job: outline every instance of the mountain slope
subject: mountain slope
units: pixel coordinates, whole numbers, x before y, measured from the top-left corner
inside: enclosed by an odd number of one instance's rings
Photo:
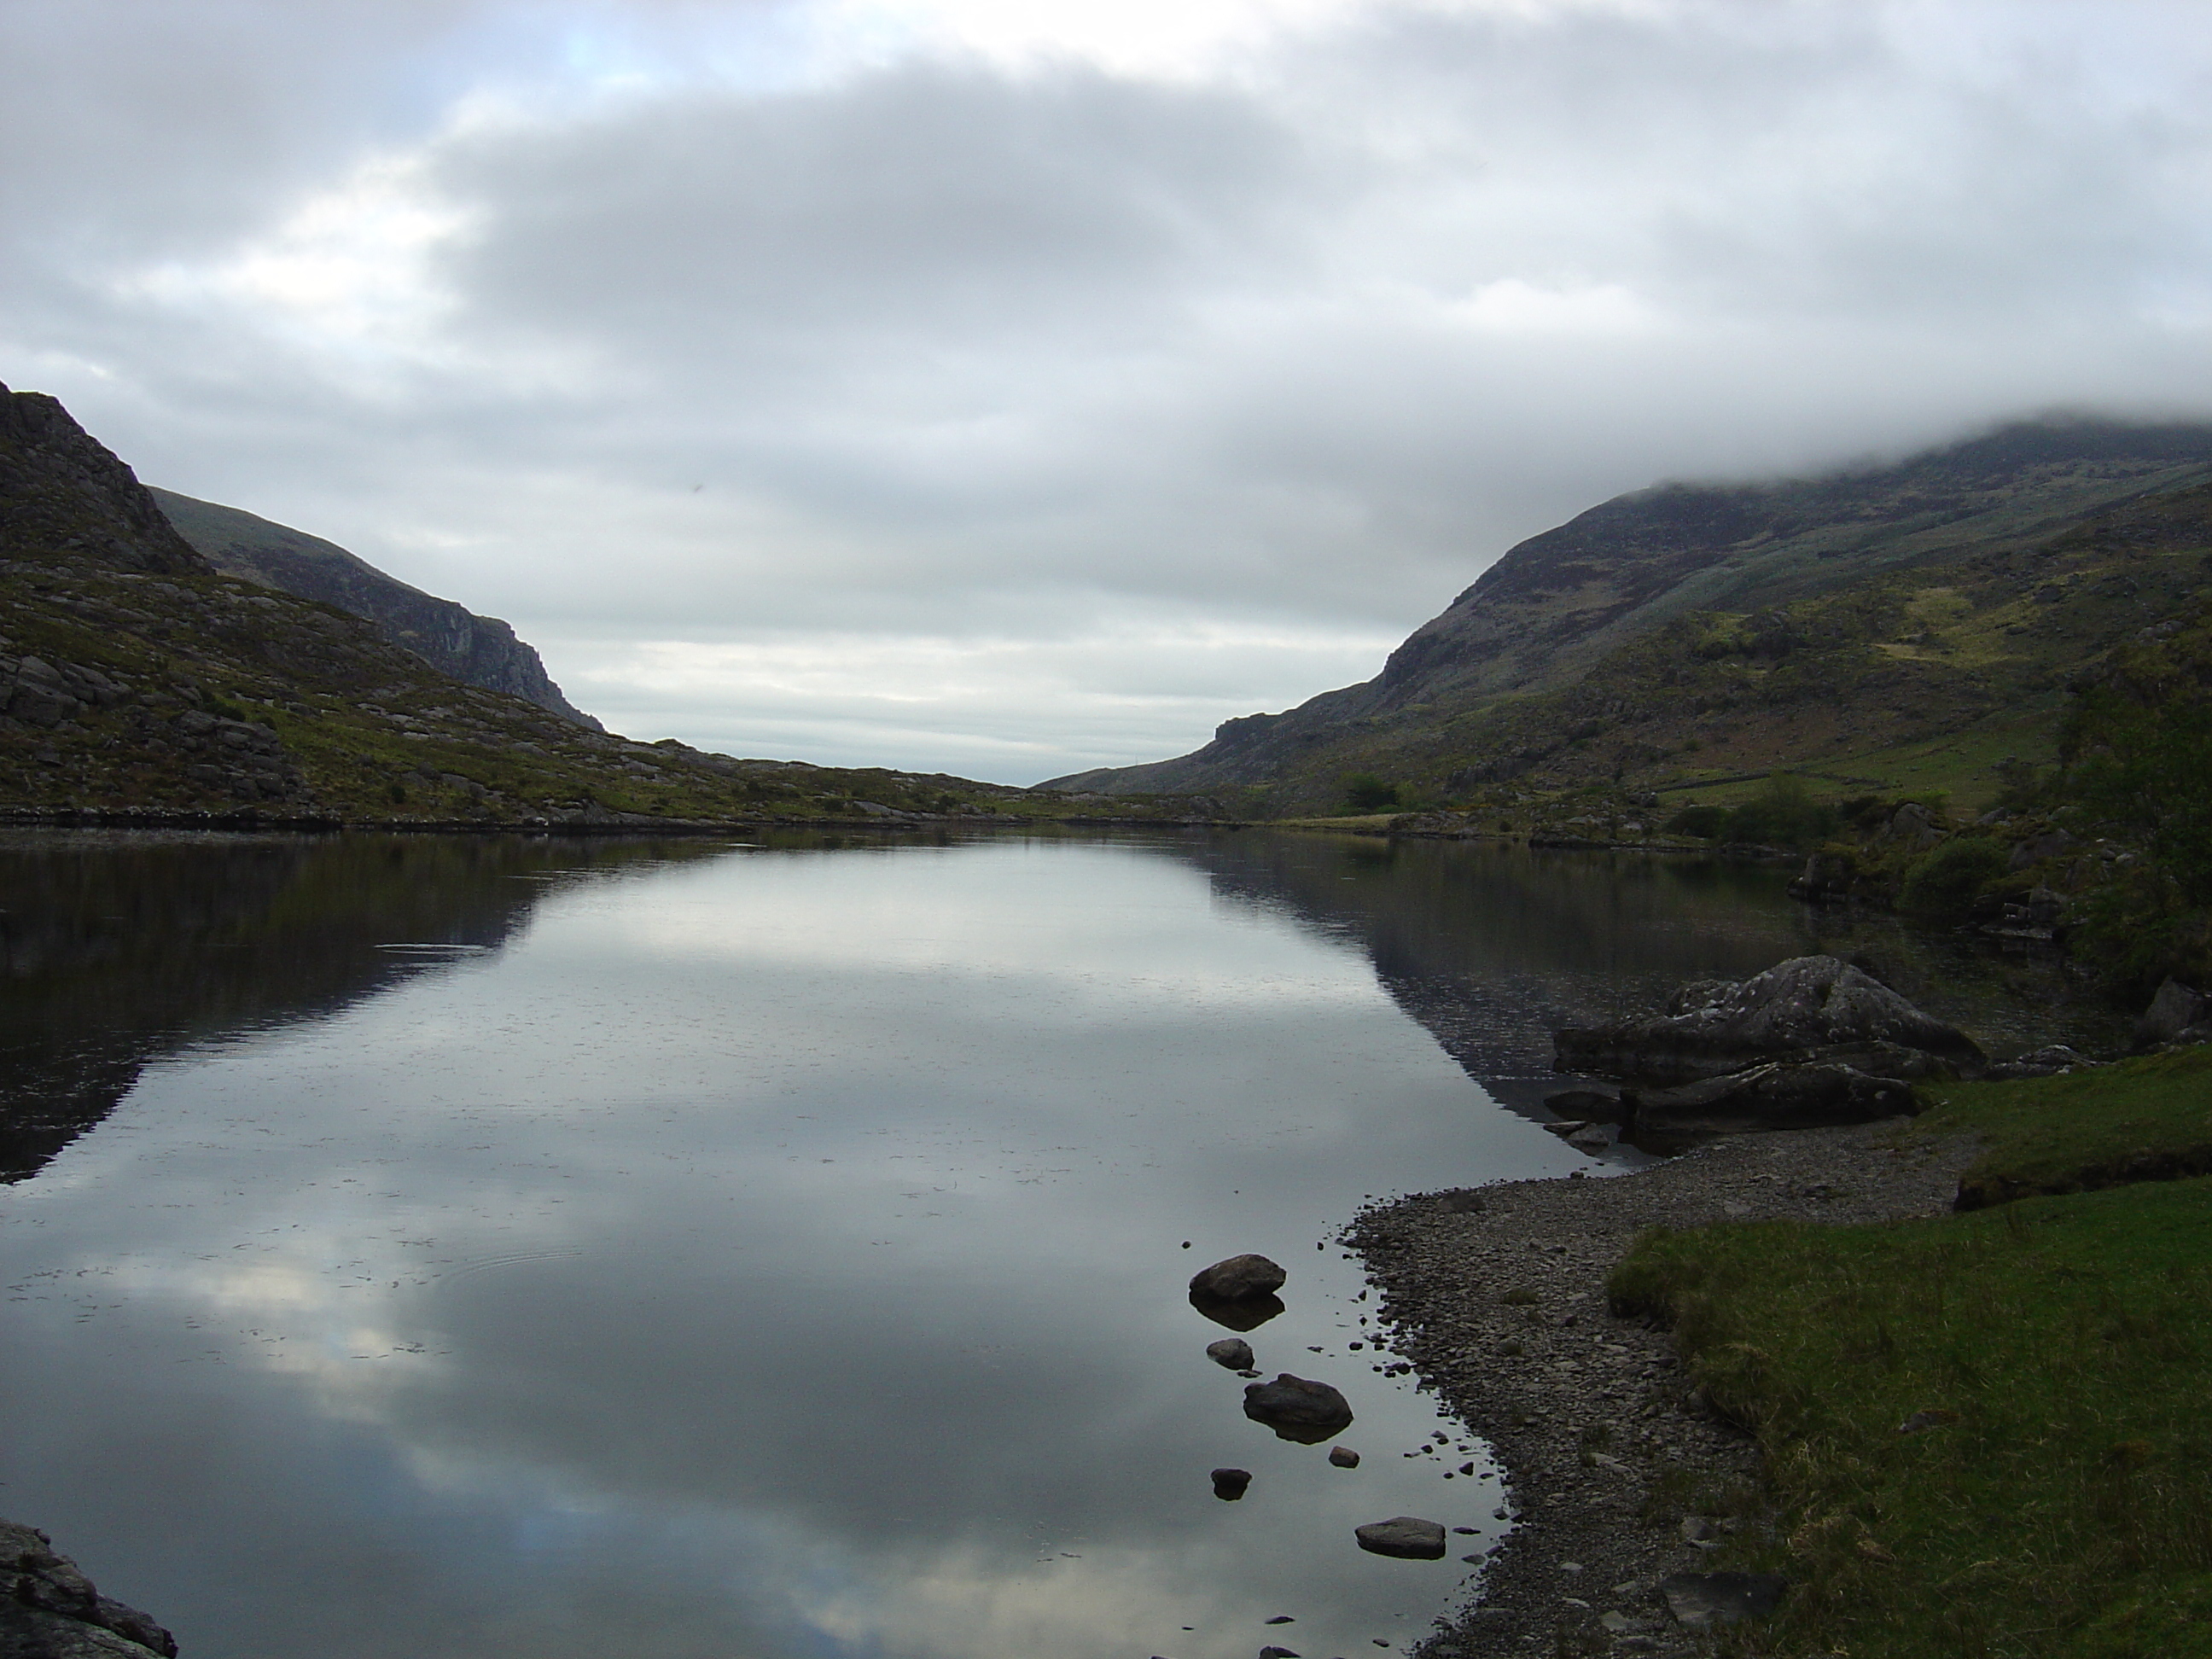
[[[703,753],[667,738],[649,744],[588,729],[520,696],[457,682],[347,611],[219,572],[182,538],[129,468],[84,432],[53,398],[0,388],[0,817],[35,818],[68,812],[211,813],[374,823],[600,826],[799,818],[878,823],[908,817],[1052,813],[1066,808],[1018,790],[945,776],[835,769]]]
[[[2212,427],[2054,422],[2021,424],[1893,465],[1805,480],[1726,486],[1669,484],[1614,499],[1516,547],[1396,650],[1375,680],[1320,696],[1289,712],[1226,721],[1205,748],[1167,762],[1073,775],[1042,787],[1114,790],[1247,788],[1278,811],[1329,805],[1347,771],[1376,769],[1436,793],[1526,769],[1573,738],[1544,729],[1568,712],[1576,726],[1636,718],[1650,690],[1634,681],[1638,647],[1678,629],[1705,641],[1717,630],[1767,634],[1771,659],[1808,642],[1852,648],[1868,668],[1866,629],[1883,627],[1938,575],[1977,558],[2031,549],[2102,513],[2212,477]],[[1642,748],[1669,753],[1697,733],[1646,720]],[[1657,755],[1609,755],[1620,774],[1650,769]],[[1977,605],[2001,597],[1981,586]],[[1856,594],[1840,611],[1824,602]],[[1967,715],[1945,702],[1944,718]]]
[[[605,730],[599,721],[574,708],[548,675],[535,649],[518,639],[509,623],[473,613],[454,601],[436,598],[396,580],[338,545],[247,513],[156,488],[149,490],[169,521],[221,573],[324,603],[376,623],[388,638],[418,654],[440,671],[464,683],[516,696],[592,730]]]

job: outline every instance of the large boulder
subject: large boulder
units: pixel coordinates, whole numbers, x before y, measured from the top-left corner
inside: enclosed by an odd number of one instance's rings
[[[146,1613],[101,1595],[70,1559],[56,1553],[46,1534],[20,1523],[0,1522],[0,1653],[16,1659],[173,1659],[178,1650],[174,1638]]]
[[[2212,1003],[2195,990],[2170,977],[2160,985],[2148,1009],[2134,1028],[2134,1043],[2140,1049],[2174,1042],[2197,1042],[2212,1038]]]
[[[1988,1064],[1980,1048],[1961,1031],[1929,1015],[1862,970],[1832,956],[1792,958],[1742,981],[1704,981],[1683,987],[1662,1016],[1601,1028],[1560,1030],[1554,1038],[1556,1070],[1664,1085],[1719,1077],[1770,1061],[1849,1060],[1839,1050],[1877,1044],[1920,1055],[1965,1076],[1978,1075]]]
[[[1246,1254],[1223,1260],[1201,1270],[1190,1279],[1190,1292],[1230,1301],[1273,1294],[1286,1282],[1286,1270],[1263,1255]]]
[[[1254,1382],[1246,1387],[1243,1410],[1248,1418],[1273,1428],[1279,1437],[1310,1444],[1331,1438],[1352,1423],[1354,1416],[1343,1394],[1329,1384],[1281,1373],[1271,1382]]]

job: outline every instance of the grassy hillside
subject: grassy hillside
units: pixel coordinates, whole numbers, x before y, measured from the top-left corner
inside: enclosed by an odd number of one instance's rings
[[[1997,760],[2051,757],[2069,678],[2133,630],[2166,617],[2204,586],[2212,428],[2023,427],[1881,471],[1735,490],[1672,488],[1622,498],[1514,550],[1443,615],[1408,639],[1376,682],[1327,695],[1287,714],[1228,722],[1211,745],[1180,760],[1055,781],[1061,787],[1238,790],[1250,811],[1323,812],[1344,803],[1348,780],[1371,774],[1413,804],[1492,799],[1502,783],[1539,793],[1606,785],[1635,794],[1786,765],[1830,774],[1840,786],[1993,794]]]
[[[84,433],[52,398],[0,390],[0,817],[99,812],[252,814],[368,823],[606,826],[790,818],[881,823],[939,817],[1207,816],[1213,804],[1176,799],[1136,805],[1076,800],[942,775],[833,769],[702,753],[669,738],[648,744],[587,729],[524,697],[456,681],[348,611],[219,572],[179,534],[127,467]]]

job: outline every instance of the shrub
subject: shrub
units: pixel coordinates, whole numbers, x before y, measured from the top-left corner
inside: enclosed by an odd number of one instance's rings
[[[1696,805],[1683,808],[1668,819],[1664,827],[1668,833],[1693,836],[1709,839],[1718,838],[1727,828],[1730,815],[1728,810],[1716,805]]]
[[[1370,773],[1361,773],[1347,777],[1345,785],[1345,799],[1354,810],[1364,812],[1379,811],[1397,805],[1400,799],[1400,788]]]
[[[1900,902],[1905,910],[1936,920],[1963,920],[1985,884],[2005,875],[2008,857],[2001,845],[1988,838],[1961,836],[1943,842],[1914,863],[1907,872],[1900,893]]]

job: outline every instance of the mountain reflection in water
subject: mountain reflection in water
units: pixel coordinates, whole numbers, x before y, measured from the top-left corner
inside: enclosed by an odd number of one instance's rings
[[[1804,946],[1816,925],[1769,877],[1249,834],[956,840],[763,836],[760,848],[491,838],[16,836],[2,843],[15,1182],[0,1205],[6,1511],[52,1530],[103,1586],[157,1613],[194,1659],[676,1656],[1243,1659],[1285,1630],[1315,1656],[1403,1647],[1460,1593],[1470,1568],[1363,1555],[1352,1527],[1400,1513],[1470,1528],[1455,1553],[1479,1553],[1500,1531],[1498,1482],[1451,1473],[1481,1455],[1395,1377],[1356,1267],[1326,1243],[1366,1195],[1595,1167],[1485,1091],[1539,1079],[1553,1010],[1581,1015],[1691,975],[1748,971]],[[1357,1471],[1249,1421],[1185,1285],[1195,1266],[1251,1249],[1285,1264],[1285,1311],[1252,1330],[1260,1369],[1328,1382],[1352,1402]],[[1253,1472],[1237,1504],[1214,1498],[1211,1469]]]

